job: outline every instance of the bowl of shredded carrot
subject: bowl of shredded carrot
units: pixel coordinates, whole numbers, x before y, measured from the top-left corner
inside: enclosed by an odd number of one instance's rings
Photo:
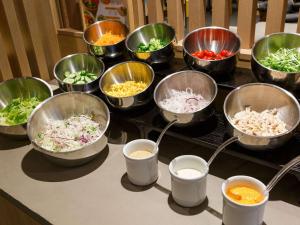
[[[125,40],[128,33],[128,29],[127,29],[126,25],[119,21],[115,20],[102,20],[95,23],[91,25],[84,31],[83,38],[86,43],[88,47],[89,52],[93,55],[97,57],[111,58],[115,58],[121,56],[126,51],[125,44]]]

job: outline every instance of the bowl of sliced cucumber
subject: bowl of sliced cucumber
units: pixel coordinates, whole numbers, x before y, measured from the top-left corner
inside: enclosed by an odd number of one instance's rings
[[[59,86],[61,90],[66,92],[71,91],[79,91],[89,93],[95,92],[99,88],[98,84],[99,80],[105,69],[104,63],[99,59],[95,57],[85,53],[80,53],[76,54],[69,55],[59,60],[54,67],[54,74],[55,78],[58,82]]]

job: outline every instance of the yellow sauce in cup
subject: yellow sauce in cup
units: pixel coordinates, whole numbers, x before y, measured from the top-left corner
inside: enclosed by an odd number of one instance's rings
[[[137,159],[141,159],[146,158],[152,155],[153,155],[153,153],[149,151],[145,150],[139,150],[135,151],[129,154],[130,157]]]
[[[246,186],[234,186],[236,187],[229,188],[227,191],[227,196],[233,201],[237,203],[242,204],[248,205],[255,204],[262,202],[264,198],[263,194],[259,191],[254,188]]]

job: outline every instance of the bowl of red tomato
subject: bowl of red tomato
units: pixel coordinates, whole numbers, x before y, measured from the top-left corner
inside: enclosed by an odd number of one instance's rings
[[[212,26],[213,27],[205,27],[197,29],[193,31],[186,35],[183,42],[183,56],[185,61],[188,66],[194,69],[205,72],[214,77],[217,78],[232,74],[234,71],[236,66],[237,58],[240,48],[240,38],[236,34],[225,28]]]

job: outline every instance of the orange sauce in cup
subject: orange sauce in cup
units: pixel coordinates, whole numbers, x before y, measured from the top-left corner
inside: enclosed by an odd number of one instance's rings
[[[252,187],[246,186],[241,186],[243,185],[239,186],[236,186],[228,189],[227,192],[227,196],[233,201],[237,203],[242,204],[248,205],[255,204],[262,202],[264,198],[264,195],[259,191]]]

